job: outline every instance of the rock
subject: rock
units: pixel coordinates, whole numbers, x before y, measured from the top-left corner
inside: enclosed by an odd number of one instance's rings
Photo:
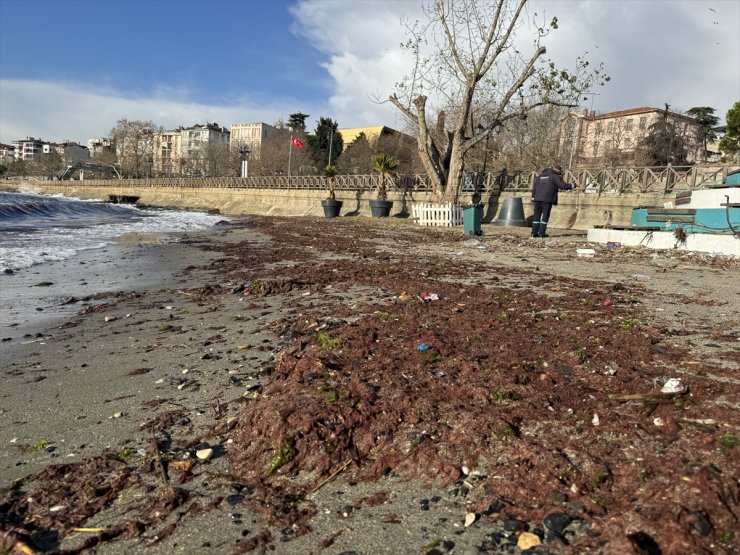
[[[543,519],[544,526],[550,531],[558,534],[562,534],[564,529],[572,522],[572,518],[564,512],[552,512]]]
[[[505,518],[503,524],[504,530],[510,532],[523,531],[527,530],[528,526],[526,522],[513,518]]]
[[[528,532],[522,532],[519,536],[517,542],[517,547],[523,551],[528,549],[534,547],[541,545],[541,541],[539,537],[535,534]]]
[[[104,319],[105,322],[109,322],[117,320],[115,316],[106,316]]]
[[[123,412],[120,411],[113,414],[113,418],[121,418],[123,416]]]
[[[13,270],[9,268],[5,268],[3,271],[4,274],[9,275],[13,275],[14,273],[14,271]]]
[[[213,454],[213,449],[209,448],[204,448],[206,449],[201,449],[196,452],[196,457],[199,459],[204,460],[208,460],[212,458]]]
[[[468,527],[470,526],[476,521],[477,517],[478,516],[474,513],[467,513],[465,517],[464,527]]]

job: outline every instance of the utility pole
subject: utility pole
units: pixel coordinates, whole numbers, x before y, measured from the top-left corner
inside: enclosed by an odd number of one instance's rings
[[[329,156],[328,165],[331,166],[332,151],[333,135],[333,130],[332,128],[330,133],[329,150]]]

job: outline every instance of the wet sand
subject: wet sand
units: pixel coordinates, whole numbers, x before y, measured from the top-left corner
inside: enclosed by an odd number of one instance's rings
[[[235,437],[231,432],[243,408],[259,400],[285,350],[291,347],[292,328],[350,319],[374,303],[384,307],[407,292],[383,287],[325,282],[316,287],[289,287],[266,295],[243,294],[256,286],[226,274],[224,264],[215,264],[223,245],[272,245],[274,258],[258,261],[278,289],[281,275],[295,264],[289,251],[319,253],[323,257],[363,258],[371,253],[358,246],[356,254],[338,254],[322,245],[322,236],[301,237],[300,219],[283,224],[284,233],[271,235],[260,231],[260,218],[250,220],[254,225],[206,234],[189,234],[188,239],[164,246],[147,237],[146,244],[118,252],[115,246],[84,260],[72,260],[59,272],[27,275],[14,289],[19,294],[37,281],[58,282],[49,288],[48,306],[59,307],[59,299],[86,295],[82,280],[103,276],[94,289],[107,293],[85,303],[66,305],[55,317],[68,318],[67,306],[84,313],[49,328],[30,344],[17,339],[4,345],[0,396],[0,484],[4,488],[53,465],[118,457],[122,473],[126,467],[147,477],[141,482],[124,488],[114,501],[81,520],[86,528],[111,528],[132,517],[146,523],[144,532],[118,535],[97,548],[100,553],[150,553],[275,551],[277,553],[513,553],[521,531],[518,524],[493,511],[491,515],[473,509],[460,491],[476,487],[476,477],[463,477],[453,484],[406,480],[402,474],[390,473],[377,481],[356,480],[352,466],[339,469],[300,502],[314,512],[309,529],[269,520],[249,506],[250,487],[233,469]],[[429,229],[422,243],[402,240],[405,233],[419,230],[406,222],[388,222],[390,229],[372,255],[417,260],[440,255],[454,265],[456,258],[535,275],[543,294],[562,287],[562,277],[641,288],[636,298],[652,326],[670,326],[687,332],[671,341],[690,349],[691,356],[724,369],[725,399],[733,418],[720,424],[722,432],[738,436],[738,360],[722,360],[720,353],[738,351],[738,335],[717,336],[718,328],[728,330],[739,320],[740,286],[737,262],[624,249],[622,252],[599,252],[595,259],[575,256],[576,248],[586,246],[583,235],[554,232],[545,243],[526,239],[527,230],[486,227],[480,241]],[[35,534],[35,549],[77,548],[95,532]],[[84,496],[54,507],[27,505],[30,513],[49,521],[82,508]],[[384,225],[367,219],[341,232],[348,242],[352,235]],[[575,552],[562,539],[551,537],[544,552]],[[495,278],[504,286],[522,287],[522,276],[501,274]],[[187,491],[187,498],[166,501],[161,494],[167,487]],[[170,465],[170,483],[165,488],[157,462],[164,457]],[[492,276],[453,276],[447,279],[473,285]],[[213,448],[213,455],[204,461],[193,454],[200,449]],[[610,543],[608,549],[630,548],[627,538]],[[571,541],[588,535],[588,527],[570,532]],[[34,480],[10,492],[33,491]],[[191,466],[190,471],[176,471],[175,460]],[[735,540],[712,544],[719,550],[731,547]],[[676,368],[676,375],[688,376],[693,367]],[[586,523],[598,518],[570,516],[572,521]],[[476,514],[473,525],[464,525],[467,513]],[[49,322],[29,322],[27,330]],[[532,531],[543,523],[525,523]]]

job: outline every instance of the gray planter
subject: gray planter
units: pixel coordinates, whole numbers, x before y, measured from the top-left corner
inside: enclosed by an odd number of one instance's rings
[[[371,210],[372,217],[388,217],[391,209],[393,205],[393,201],[381,200],[370,200],[369,203]]]

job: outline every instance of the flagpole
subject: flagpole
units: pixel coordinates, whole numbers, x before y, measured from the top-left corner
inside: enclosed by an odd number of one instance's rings
[[[290,139],[289,148],[289,158],[288,173],[288,177],[290,177],[291,173],[291,166],[292,148],[293,144],[292,146],[293,137],[291,135]]]

